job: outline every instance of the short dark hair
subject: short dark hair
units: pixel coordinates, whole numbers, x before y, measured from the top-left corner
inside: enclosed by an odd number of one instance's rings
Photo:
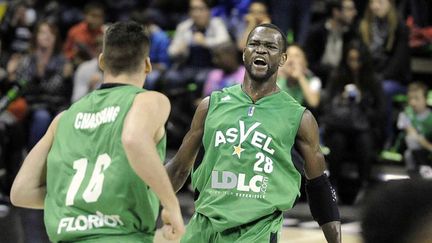
[[[135,10],[130,13],[130,20],[134,21],[145,26],[149,26],[150,24],[154,24],[159,25],[158,22],[158,13],[153,9],[147,9],[143,11],[141,10]]]
[[[106,67],[112,75],[117,75],[124,72],[131,73],[138,71],[142,61],[149,55],[150,41],[144,30],[143,26],[132,21],[128,21],[126,22],[118,22],[113,24],[107,29],[104,37],[103,48],[104,62]]]
[[[267,12],[269,12],[269,4],[267,0],[253,0],[251,1],[249,6],[255,3],[261,4],[265,6],[267,8]]]
[[[327,0],[326,5],[326,16],[328,17],[332,17],[333,13],[333,9],[336,9],[341,10],[342,8],[342,1],[340,0]]]
[[[417,179],[410,179],[408,180],[398,180],[387,182],[375,188],[366,200],[366,203],[362,210],[362,235],[365,243],[373,243],[377,242],[382,243],[410,242],[415,235],[423,230],[422,228],[429,227],[432,217],[432,184],[429,180]]]
[[[274,30],[278,31],[282,38],[283,45],[282,49],[282,53],[285,53],[287,49],[288,46],[287,39],[286,35],[283,32],[279,27],[273,24],[269,23],[263,23],[265,24],[260,24],[254,27],[247,37],[247,40],[248,42],[252,33],[253,32],[254,32],[256,28],[261,27],[274,29]]]
[[[423,82],[417,81],[416,82],[410,83],[408,86],[408,92],[410,92],[421,91],[426,99],[427,97],[428,91],[428,87]]]
[[[214,0],[200,0],[208,7],[206,8],[210,9],[216,5]],[[189,0],[189,7],[190,9],[190,4],[191,0]]]

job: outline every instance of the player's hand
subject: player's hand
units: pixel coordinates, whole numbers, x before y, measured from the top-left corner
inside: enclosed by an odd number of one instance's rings
[[[17,53],[13,54],[12,54],[7,64],[7,68],[6,69],[9,76],[15,76],[16,74],[16,72],[20,64],[22,57],[22,55]]]
[[[271,23],[271,21],[270,17],[266,15],[261,21],[260,24],[267,24]]]
[[[419,134],[415,128],[411,125],[407,125],[409,126],[406,126],[406,131],[408,136],[411,136],[417,140],[418,140]]]
[[[292,77],[297,80],[301,79],[301,78],[305,77],[304,67],[301,65],[299,61],[295,61],[292,66],[292,71],[290,73],[291,77]]]
[[[250,14],[246,14],[244,17],[244,19],[248,26],[253,27],[254,27],[258,24],[257,21],[257,20],[254,15]]]
[[[170,210],[163,208],[165,209],[162,209],[161,217],[164,224],[162,228],[163,237],[168,240],[176,240],[180,238],[184,234],[185,230],[185,229],[182,216],[180,210]]]
[[[200,32],[197,32],[193,34],[193,37],[194,43],[202,46],[205,46],[206,42],[204,34]]]

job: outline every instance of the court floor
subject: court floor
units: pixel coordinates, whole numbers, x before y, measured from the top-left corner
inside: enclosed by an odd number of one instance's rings
[[[280,243],[327,243],[323,234],[317,223],[311,218],[309,207],[306,202],[298,202],[295,207],[284,214],[284,220],[282,233]],[[342,241],[344,243],[362,243],[360,232],[361,232],[359,218],[359,212],[357,206],[349,205],[340,205],[339,208],[341,215],[342,223],[341,221]],[[179,199],[186,224],[188,222],[193,212],[193,200],[191,194],[183,192],[178,194]],[[180,241],[169,241],[164,239],[159,229],[156,233],[154,243],[177,243]]]
[[[321,230],[311,229],[305,229],[293,227],[288,227],[283,229],[281,238],[280,243],[327,243]],[[342,242],[347,243],[362,243],[361,238],[358,233],[346,233],[342,232]],[[160,231],[159,230],[156,234],[154,242],[157,243],[176,243],[180,241],[169,241],[164,239]]]
[[[305,218],[304,214],[309,214],[306,204],[302,203],[295,207],[290,214],[285,215],[284,226],[282,232],[280,243],[326,243],[323,233],[318,227],[317,223],[310,218]],[[23,209],[12,208],[9,213],[2,214],[0,213],[0,235],[0,243],[21,243],[25,242],[23,238],[24,234],[21,224],[22,220],[19,215],[23,213]],[[341,229],[342,229],[342,242],[347,243],[361,243],[360,230],[359,221],[354,217],[356,212],[354,211],[352,206],[348,207],[342,206],[340,211],[343,218]],[[180,241],[168,241],[163,238],[160,231],[158,229],[154,242],[157,243],[176,243]],[[185,224],[188,221],[190,214],[185,219]],[[183,208],[183,210],[187,215],[187,209]],[[47,238],[44,242],[48,243]],[[38,232],[33,232],[37,235]]]

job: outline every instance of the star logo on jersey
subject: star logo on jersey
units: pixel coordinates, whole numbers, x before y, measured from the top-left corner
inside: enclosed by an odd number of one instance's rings
[[[241,144],[237,145],[239,146],[232,146],[234,147],[234,151],[232,155],[237,155],[238,157],[239,159],[241,155],[241,151],[242,152],[246,149],[241,148]]]

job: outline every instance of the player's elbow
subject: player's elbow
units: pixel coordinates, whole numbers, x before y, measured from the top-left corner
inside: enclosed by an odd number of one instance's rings
[[[127,151],[130,150],[132,150],[138,148],[143,145],[142,144],[143,140],[138,138],[141,136],[138,136],[132,132],[124,131],[123,130],[122,139],[122,143],[124,147]]]
[[[27,208],[38,209],[44,209],[44,202],[46,195],[46,185],[36,186],[32,187],[29,183],[16,183],[15,181],[11,189],[10,198],[11,202],[14,206]]]
[[[10,200],[13,205],[19,207],[23,207],[25,204],[25,191],[15,182],[12,186],[10,193]]]

